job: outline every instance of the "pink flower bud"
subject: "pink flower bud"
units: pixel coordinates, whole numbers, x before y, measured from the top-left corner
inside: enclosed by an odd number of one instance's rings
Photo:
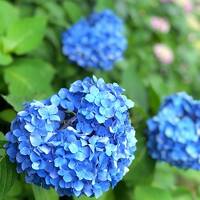
[[[173,52],[172,51],[169,47],[164,44],[159,43],[155,45],[154,44],[153,50],[156,57],[161,63],[166,64],[171,64],[173,62],[174,58]]]
[[[170,28],[170,24],[169,24],[168,20],[165,19],[161,17],[153,16],[155,17],[152,17],[150,22],[151,24],[152,29],[153,29],[160,32],[165,33],[169,32]]]

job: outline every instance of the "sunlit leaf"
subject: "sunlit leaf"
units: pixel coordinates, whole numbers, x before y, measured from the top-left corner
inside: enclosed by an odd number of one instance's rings
[[[54,71],[50,64],[38,59],[22,59],[12,64],[12,65],[5,69],[4,73],[4,77],[7,84],[8,84],[9,92],[8,96],[3,97],[17,110],[19,110],[22,108],[22,104],[25,102],[30,101],[34,99],[38,99],[39,100],[45,98],[47,98],[49,94],[52,94],[51,82],[54,74]]]

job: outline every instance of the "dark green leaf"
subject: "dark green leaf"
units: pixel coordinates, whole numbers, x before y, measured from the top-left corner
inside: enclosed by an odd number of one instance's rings
[[[148,89],[148,98],[149,106],[151,110],[151,111],[154,113],[152,114],[157,113],[158,109],[160,106],[160,98],[158,94],[156,92],[152,86],[149,86]]]
[[[7,122],[11,122],[16,115],[16,113],[11,109],[7,109],[0,112],[0,119],[6,121]]]
[[[15,180],[16,180],[17,175],[16,172],[15,166],[9,161],[7,157],[4,157],[0,162],[0,198],[3,199],[9,191],[13,185]]]
[[[4,144],[6,143],[6,139],[3,133],[1,131],[0,134],[0,161],[5,157],[5,153]]]
[[[79,2],[71,1],[65,1],[63,4],[63,8],[64,8],[66,12],[69,17],[69,19],[73,22],[77,22],[75,21],[79,20],[82,15],[82,10],[79,4],[77,3]]]

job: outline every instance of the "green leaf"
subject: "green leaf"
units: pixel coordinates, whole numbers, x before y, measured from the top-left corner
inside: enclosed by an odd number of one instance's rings
[[[3,133],[1,131],[0,133],[0,161],[4,158],[6,154],[5,153],[4,144],[6,143],[6,139]]]
[[[146,127],[146,121],[148,117],[148,116],[140,106],[136,106],[133,110],[134,115],[133,115],[132,119],[131,119],[136,130],[136,137],[137,141],[136,145],[137,149],[136,148],[135,158],[129,168],[129,171],[123,179],[129,187],[132,187],[138,184],[148,184],[152,182],[154,174],[155,166],[155,161],[149,156],[147,148],[146,131],[145,133]]]
[[[4,65],[2,66],[7,65],[9,65],[12,61],[13,60],[11,56],[11,55],[5,53],[0,51],[0,65]]]
[[[66,12],[66,13],[69,17],[72,22],[77,22],[75,21],[79,20],[82,15],[82,9],[78,3],[79,2],[68,1],[64,1],[63,6],[63,7]]]
[[[0,119],[6,121],[7,122],[11,122],[16,115],[16,113],[11,109],[6,109],[0,112]]]
[[[157,113],[158,109],[160,106],[160,98],[159,96],[152,86],[150,85],[148,88],[148,98],[149,106],[151,110],[151,111],[154,113],[152,114]]]
[[[0,187],[1,185],[0,190],[0,199],[3,199],[9,191],[13,185],[15,181],[17,176],[15,166],[9,161],[7,157],[4,157],[0,162]]]
[[[11,26],[9,28],[7,32],[7,34],[3,41],[4,51],[7,52],[14,52],[19,55],[26,53],[38,47],[40,44],[42,40],[45,33],[46,23],[46,18],[41,16],[35,16],[33,17],[29,17],[21,19],[17,21]]]
[[[99,198],[91,197],[83,196],[79,197],[75,197],[72,199],[77,200],[114,200],[114,194],[112,190],[109,190],[109,191],[105,193],[101,196]]]
[[[22,193],[22,190],[24,193],[23,188],[24,190],[23,185],[24,183],[17,179],[16,179],[13,185],[7,194],[5,198],[6,200],[9,199],[14,198],[18,196]]]
[[[152,184],[153,186],[165,189],[169,189],[172,190],[176,188],[176,177],[175,177],[173,172],[173,168],[167,163],[158,162],[156,165],[156,167],[154,175],[154,179]]]
[[[0,34],[4,33],[18,18],[18,10],[16,8],[6,1],[0,1]],[[0,59],[1,61],[1,57]]]
[[[129,187],[127,185],[124,181],[120,181],[116,186],[114,189],[115,200],[121,200],[123,199],[128,200],[132,200],[132,196],[133,196],[132,194],[133,186]],[[106,199],[109,200],[111,199]]]
[[[146,90],[144,84],[141,79],[139,75],[132,66],[131,66],[127,68],[123,71],[122,78],[122,82],[121,84],[126,90],[127,95],[137,104],[139,105],[146,111],[148,107],[147,101],[147,97]]]
[[[42,10],[46,11],[48,18],[49,22],[57,25],[60,27],[62,27],[66,28],[67,24],[67,19],[66,21],[64,10],[62,4],[59,4],[55,1],[39,1],[40,5],[38,8],[45,8]]]
[[[191,193],[191,191],[190,191],[185,188],[178,188],[174,191],[173,192],[173,199],[178,200],[193,200],[194,199]]]
[[[32,185],[32,189],[34,194],[35,200],[58,200],[59,198],[59,197],[55,190],[53,189],[48,189],[48,190],[38,186],[34,185]]]
[[[136,130],[136,137],[138,141],[137,144],[137,149],[135,157],[135,161],[134,159],[133,162],[130,167],[130,169],[126,176],[124,178],[128,186],[131,186],[139,184],[148,184],[152,181],[154,173],[155,165],[155,161],[151,159],[149,155],[148,154],[146,146],[146,139],[143,132],[146,126],[141,124],[141,130]]]
[[[169,191],[154,187],[148,186],[138,186],[135,188],[134,195],[134,199],[137,200],[173,200],[173,199]]]
[[[105,10],[103,9],[112,8],[110,9],[114,8],[114,4],[112,0],[107,1],[109,0],[96,0],[95,9],[95,10],[100,11]]]
[[[41,60],[37,59],[20,59],[14,63],[9,67],[6,68],[4,72],[4,77],[5,81],[8,85],[9,92],[8,96],[4,96],[5,100],[9,103],[18,111],[22,108],[22,105],[24,102],[31,101],[34,99],[40,100],[44,98],[46,98],[51,94],[53,93],[51,85],[51,83],[54,73],[54,71],[51,65]]]

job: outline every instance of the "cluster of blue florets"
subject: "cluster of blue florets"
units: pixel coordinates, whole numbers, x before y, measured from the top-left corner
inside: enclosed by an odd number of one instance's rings
[[[76,62],[80,66],[84,68],[97,68],[105,70],[111,70],[115,62],[123,58],[123,53],[127,47],[127,42],[124,36],[124,32],[123,23],[121,19],[117,16],[110,10],[105,10],[99,13],[95,13],[91,14],[88,18],[84,18],[79,21],[69,29],[63,33],[62,39],[63,47],[63,53],[72,61]]]
[[[69,89],[63,88],[59,92],[48,99],[43,101],[35,101],[25,104],[24,110],[18,113],[11,125],[11,130],[6,135],[8,142],[6,145],[6,150],[10,160],[16,163],[18,173],[25,173],[26,182],[36,184],[46,188],[53,187],[57,190],[60,195],[74,195],[79,196],[83,194],[89,196],[94,196],[99,197],[101,194],[117,184],[127,172],[129,166],[134,158],[134,153],[136,149],[136,143],[135,132],[129,120],[129,116],[128,109],[133,106],[133,102],[122,95],[124,90],[116,84],[106,84],[103,79],[94,78],[86,78],[82,81],[77,81],[73,83]]]
[[[165,161],[175,166],[186,169],[189,168],[200,170],[200,102],[196,101],[185,93],[177,93],[166,98],[164,102],[161,106],[159,111],[157,115],[152,118],[148,120],[148,147],[150,155],[155,159]]]

